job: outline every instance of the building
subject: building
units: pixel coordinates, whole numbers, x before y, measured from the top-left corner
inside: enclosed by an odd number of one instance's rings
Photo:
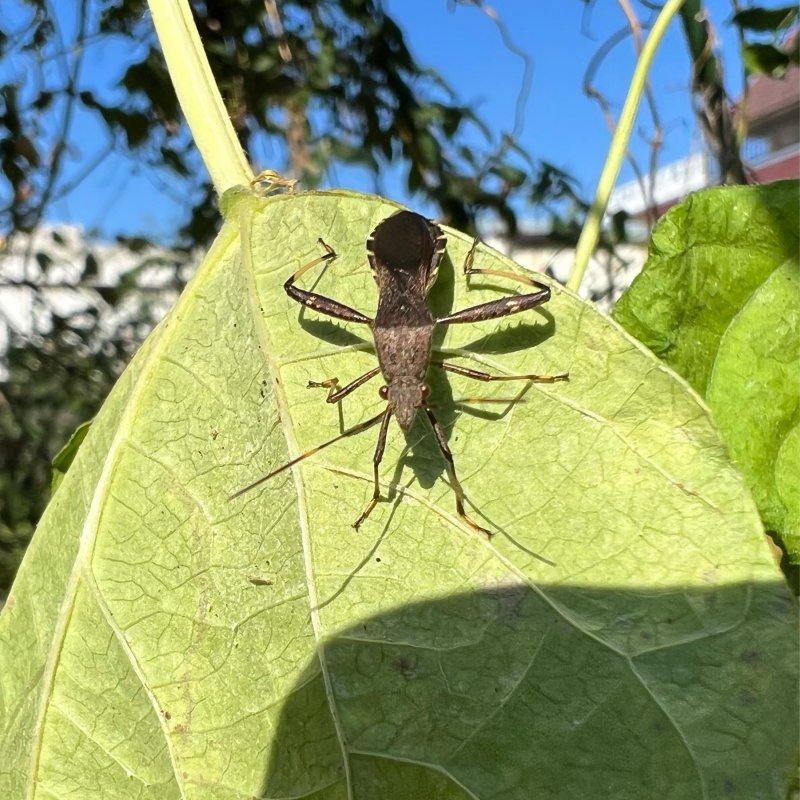
[[[84,311],[97,317],[103,330],[109,331],[119,327],[122,321],[136,322],[141,315],[141,306],[146,303],[152,320],[158,320],[168,311],[196,266],[198,258],[187,260],[186,253],[153,246],[135,247],[119,243],[93,243],[78,226],[43,224],[31,235],[21,233],[8,240],[0,250],[0,380],[6,377],[3,360],[12,332],[26,338],[50,333],[52,315],[77,319]]]
[[[742,149],[742,156],[750,183],[763,183],[800,177],[800,68],[793,65],[781,79],[761,75],[750,77],[747,93],[737,102],[734,112],[739,119],[744,114],[746,121],[746,136]],[[620,185],[612,194],[609,204],[609,212],[614,213],[623,209],[633,219],[645,223],[657,218],[691,192],[718,184],[714,161],[705,152],[692,155],[661,168],[645,183],[652,184],[644,187],[635,181]]]
[[[783,79],[779,80],[763,75],[754,76],[750,81],[748,94],[739,106],[748,119],[748,133],[744,148],[744,159],[748,169],[748,174],[754,183],[763,183],[790,178],[800,178],[800,68],[792,65]]]

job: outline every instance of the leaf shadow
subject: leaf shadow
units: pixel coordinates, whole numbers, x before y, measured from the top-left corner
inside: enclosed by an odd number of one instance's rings
[[[595,796],[599,781],[607,797],[660,796],[666,786],[677,799],[690,800],[712,793],[743,800],[790,781],[799,723],[790,698],[796,697],[798,644],[793,600],[782,583],[750,582],[713,586],[599,586],[489,582],[479,589],[401,605],[361,616],[320,643],[284,696],[282,711],[268,740],[260,797],[348,796],[358,800],[381,798],[551,797],[574,800]],[[379,546],[370,551],[373,581],[393,566],[375,556]],[[745,723],[748,731],[783,731],[782,735],[741,736]],[[703,709],[704,725],[696,725],[697,706]],[[675,674],[681,675],[681,694],[675,695]],[[413,592],[413,574],[400,578]],[[715,746],[720,736],[726,737],[726,748]]]
[[[481,353],[494,354],[503,354],[534,348],[553,336],[555,332],[555,319],[551,313],[543,309],[534,309],[535,313],[543,319],[544,323],[534,323],[520,322],[489,333],[470,342],[460,349]]]
[[[299,324],[305,332],[333,346],[350,347],[358,347],[367,350],[374,349],[374,345],[369,339],[362,337],[340,324],[335,323],[328,319],[318,319],[305,316],[304,307],[298,317]]]

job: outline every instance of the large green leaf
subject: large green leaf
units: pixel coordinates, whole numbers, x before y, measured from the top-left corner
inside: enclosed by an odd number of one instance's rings
[[[478,405],[478,414],[458,413],[454,397],[509,396],[513,390],[433,376],[436,411],[445,423],[473,514],[498,533],[490,542],[460,524],[431,434],[419,423],[407,440],[393,428],[381,477],[392,493],[356,534],[350,526],[370,495],[375,432],[341,442],[233,502],[229,494],[302,450],[379,410],[377,383],[348,397],[340,415],[307,380],[352,379],[375,363],[359,329],[303,312],[281,290],[289,273],[319,252],[319,235],[341,252],[316,288],[370,313],[376,294],[363,249],[365,237],[394,207],[375,198],[339,193],[255,200],[244,194],[227,199],[228,219],[211,253],[175,308],[138,354],[96,419],[40,525],[0,621],[2,798],[392,798],[779,797],[785,789],[797,736],[794,708],[796,643],[793,602],[771,559],[754,506],[697,396],[670,372],[595,310],[559,288],[545,310],[512,320],[451,328],[439,343],[463,363],[501,373],[570,370],[570,383],[534,386],[500,419],[485,418],[504,404]],[[474,280],[470,291],[454,272],[470,242],[453,232],[432,303],[441,311],[496,297],[501,279]],[[480,264],[510,268],[499,255],[481,248]]]
[[[795,180],[770,185],[714,189],[694,195],[668,213],[654,232],[648,263],[615,308],[614,316],[628,331],[643,341],[706,396],[733,456],[746,475],[767,527],[779,534],[794,561],[800,562],[800,266],[797,255],[800,244],[800,187]]]

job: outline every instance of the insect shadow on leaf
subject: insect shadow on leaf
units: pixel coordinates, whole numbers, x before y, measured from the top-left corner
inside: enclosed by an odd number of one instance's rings
[[[483,382],[520,381],[552,383],[569,379],[567,373],[555,374],[494,375],[431,356],[436,326],[472,323],[514,315],[541,305],[551,298],[549,287],[533,279],[509,271],[475,268],[473,264],[479,240],[475,239],[464,261],[463,272],[467,279],[473,275],[508,278],[534,287],[534,292],[507,296],[437,317],[433,316],[427,297],[436,280],[446,246],[446,238],[437,224],[411,211],[398,211],[380,222],[368,239],[366,245],[368,260],[378,287],[378,307],[374,319],[329,297],[299,288],[295,283],[309,270],[337,259],[336,251],[322,239],[318,240],[323,253],[302,266],[285,281],[284,289],[289,296],[304,307],[346,322],[367,325],[372,333],[379,364],[342,387],[336,377],[309,383],[310,387],[327,389],[327,403],[336,404],[381,373],[385,382],[378,392],[387,405],[380,413],[345,430],[335,437],[305,452],[231,495],[231,499],[240,496],[328,446],[377,426],[379,430],[373,461],[373,496],[353,525],[358,530],[380,500],[379,468],[384,452],[389,424],[393,416],[404,433],[408,434],[418,414],[428,421],[445,462],[459,517],[474,531],[490,536],[491,532],[477,523],[466,513],[463,489],[459,481],[445,432],[430,403],[431,388],[426,379],[429,367]]]

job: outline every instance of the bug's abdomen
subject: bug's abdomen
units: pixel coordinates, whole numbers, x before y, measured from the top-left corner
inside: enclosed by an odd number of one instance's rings
[[[431,352],[433,324],[419,326],[375,327],[373,329],[377,354],[382,373],[387,383],[390,384],[397,379],[408,378],[424,381]]]

